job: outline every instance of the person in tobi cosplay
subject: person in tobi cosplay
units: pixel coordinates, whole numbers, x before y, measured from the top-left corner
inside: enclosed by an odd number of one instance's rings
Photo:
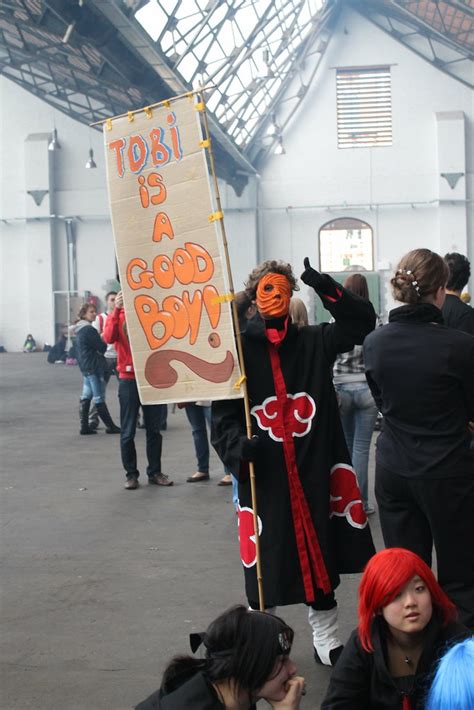
[[[332,674],[327,692],[320,710],[422,710],[435,665],[449,643],[469,635],[468,629],[456,621],[456,608],[440,587],[429,567],[413,552],[400,548],[388,548],[376,554],[366,566],[359,588],[359,623],[345,647]]]
[[[472,637],[460,642],[448,649],[439,664],[427,698],[426,710],[472,710],[474,706],[474,638]]]
[[[343,648],[337,634],[337,607],[334,592],[339,583],[339,574],[361,571],[374,551],[370,530],[344,437],[331,375],[332,365],[338,352],[352,349],[355,343],[360,343],[375,325],[375,313],[370,303],[347,291],[330,277],[316,272],[305,258],[304,282],[313,287],[336,322],[298,328],[289,319],[290,298],[297,285],[290,264],[278,261],[265,261],[250,274],[246,287],[250,299],[256,303],[257,312],[246,324],[241,334],[252,419],[253,438],[247,439],[242,400],[214,402],[212,442],[219,456],[239,479],[239,540],[248,600],[252,609],[260,608],[256,572],[256,551],[250,486],[248,476],[248,461],[254,461],[255,469],[264,600],[266,608],[299,603],[308,604],[316,662],[333,665]]]
[[[367,381],[384,422],[376,447],[375,493],[385,546],[409,548],[431,566],[433,543],[436,550],[438,581],[457,607],[461,621],[474,630],[474,557],[471,545],[460,542],[474,539],[474,450],[470,450],[471,437],[470,428],[474,426],[474,339],[470,334],[444,326],[442,312],[449,269],[441,256],[427,249],[414,249],[402,258],[391,281],[394,297],[401,304],[390,312],[388,324],[377,329],[364,340],[364,359]]]
[[[265,698],[274,710],[298,710],[301,696],[305,693],[304,679],[296,676],[296,667],[290,657],[294,631],[281,619],[273,615],[250,611],[242,606],[234,606],[212,622],[204,634],[190,634],[191,651],[196,652],[201,645],[205,648],[204,658],[177,656],[168,664],[163,676],[161,688],[137,706],[136,710],[254,710],[256,701]]]

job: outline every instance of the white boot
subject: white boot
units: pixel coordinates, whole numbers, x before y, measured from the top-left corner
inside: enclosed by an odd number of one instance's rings
[[[313,632],[313,643],[315,654],[315,660],[325,665],[331,666],[334,665],[342,650],[343,646],[337,635],[338,628],[337,617],[337,606],[329,610],[315,610],[309,606],[308,620]],[[338,649],[338,653],[330,653],[336,649]]]

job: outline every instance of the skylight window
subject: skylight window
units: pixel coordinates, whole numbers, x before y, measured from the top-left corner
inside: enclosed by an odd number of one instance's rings
[[[176,70],[190,86],[214,85],[207,95],[209,109],[213,111],[224,129],[240,147],[245,147],[249,142],[256,125],[267,115],[283,83],[290,77],[294,61],[303,43],[310,37],[315,19],[325,0],[151,0],[135,14],[136,18],[156,43]]]

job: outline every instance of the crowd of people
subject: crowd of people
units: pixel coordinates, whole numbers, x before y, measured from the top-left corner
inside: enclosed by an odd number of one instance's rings
[[[382,325],[373,308],[364,274],[351,273],[342,285],[315,270],[306,258],[301,280],[316,293],[331,316],[330,322],[309,326],[303,302],[293,296],[299,285],[290,264],[268,260],[254,269],[236,301],[252,422],[252,438],[248,438],[242,400],[186,403],[198,469],[187,480],[193,484],[209,480],[209,427],[212,443],[225,469],[219,485],[233,484],[248,607],[234,607],[219,617],[199,639],[205,650],[204,658],[180,657],[170,662],[159,690],[137,707],[250,710],[261,697],[280,710],[298,708],[305,686],[289,656],[294,632],[275,614],[279,605],[306,605],[316,663],[334,667],[322,709],[411,708],[473,710],[473,687],[464,668],[472,657],[472,630],[474,626],[474,446],[474,311],[459,298],[470,275],[468,260],[457,253],[443,258],[428,249],[415,249],[402,258],[390,282],[397,305],[390,313],[387,325]],[[89,418],[92,399],[108,433],[118,433],[127,491],[139,488],[135,435],[140,404],[121,293],[108,293],[106,311],[98,317],[92,304],[82,306],[75,331],[77,359],[84,379],[80,403],[80,434],[96,433]],[[171,487],[173,482],[161,467],[163,405],[144,405],[148,484]],[[359,593],[358,626],[345,645],[339,636],[336,592],[341,574],[363,572]],[[368,460],[377,412],[384,418],[376,448],[375,496],[386,550],[375,553],[368,518],[375,512],[368,485]],[[112,420],[105,401],[105,381],[116,371],[119,381],[120,429]],[[249,479],[250,465],[255,469],[258,532],[254,529],[253,499]],[[445,697],[443,684],[448,677],[458,679],[458,699]],[[441,656],[450,644],[455,644],[440,663],[429,697],[428,691]],[[437,580],[431,571],[433,545],[437,556]],[[257,579],[257,532],[259,538],[261,579]]]

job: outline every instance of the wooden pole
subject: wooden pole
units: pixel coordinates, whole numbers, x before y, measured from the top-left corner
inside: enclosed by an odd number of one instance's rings
[[[234,289],[224,221],[222,217],[220,221],[230,293],[232,298],[231,304],[241,373],[244,379],[243,383],[246,432],[248,438],[252,439],[252,427],[245,366],[237,309],[234,296]],[[257,504],[255,473],[253,462],[249,462],[250,481],[256,553],[256,568],[260,611],[264,611],[265,607],[264,602],[263,581],[261,567],[260,542],[259,538]],[[205,131],[205,138],[208,143],[209,158],[214,187],[217,211],[222,212],[219,188],[215,169],[215,165],[209,128],[203,89],[201,88],[199,95],[204,108],[202,112]]]

